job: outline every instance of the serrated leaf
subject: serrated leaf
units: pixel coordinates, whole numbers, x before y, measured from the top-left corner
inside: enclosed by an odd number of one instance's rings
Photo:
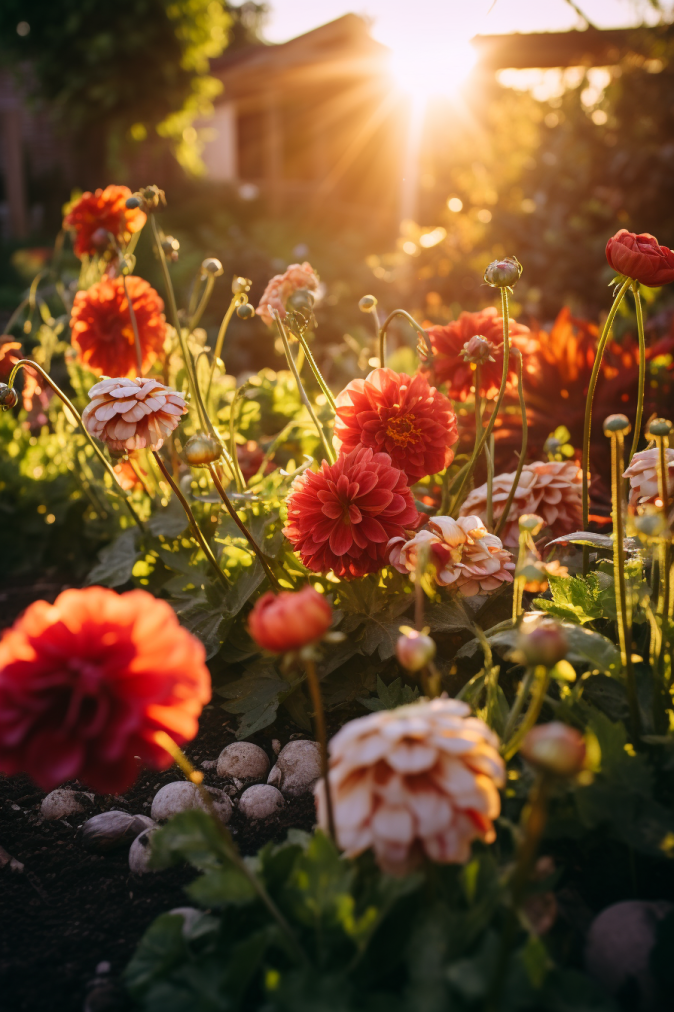
[[[273,722],[279,705],[297,686],[297,681],[289,682],[278,673],[272,661],[263,658],[250,667],[242,678],[223,686],[217,687],[215,691],[228,701],[220,705],[228,712],[240,715],[240,721],[237,733],[237,739],[245,738]]]
[[[471,629],[471,623],[463,608],[452,602],[443,602],[438,604],[434,604],[427,608],[425,618],[432,632],[451,632]]]
[[[184,511],[178,499],[174,495],[165,508],[158,509],[146,523],[147,530],[153,535],[174,538],[181,534],[189,524]]]
[[[134,566],[141,554],[136,547],[136,528],[128,528],[119,535],[114,541],[99,552],[97,563],[88,575],[86,583],[90,586],[95,584],[110,587],[115,587],[123,585],[131,579]]]
[[[412,687],[404,684],[401,677],[396,678],[387,686],[377,674],[377,697],[367,699],[362,697],[358,700],[364,707],[372,712],[395,708],[399,706],[414,702],[420,695],[418,686]]]
[[[562,577],[551,574],[549,578],[549,585],[552,596],[552,602],[545,599],[536,599],[533,604],[538,608],[564,620],[584,625],[602,617],[602,609],[597,600],[599,589],[597,578],[595,574],[591,574],[587,579],[579,576],[572,576]]]

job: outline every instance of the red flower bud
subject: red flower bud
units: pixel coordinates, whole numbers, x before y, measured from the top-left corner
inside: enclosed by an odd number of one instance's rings
[[[402,667],[411,672],[418,672],[423,668],[434,658],[436,651],[436,645],[433,639],[427,635],[409,627],[403,627],[406,631],[398,639],[396,645],[396,655]]]
[[[332,620],[332,610],[328,602],[310,584],[297,592],[282,592],[277,595],[270,591],[257,600],[249,616],[248,624],[250,635],[261,648],[277,653],[299,649],[320,639],[330,627]]]
[[[518,651],[523,657],[526,664],[533,666],[543,665],[547,668],[552,668],[565,657],[568,650],[568,642],[561,627],[557,622],[550,620],[542,620],[529,632],[521,632],[517,644]]]
[[[521,749],[522,756],[532,765],[545,772],[562,777],[571,777],[579,773],[583,766],[585,758],[585,743],[581,734],[574,729],[560,722],[551,722],[534,728],[525,736]]]
[[[674,251],[665,246],[659,245],[656,238],[648,233],[636,234],[621,228],[608,242],[606,248],[606,256],[609,264],[617,273],[633,279],[649,287],[657,287],[674,281]]]
[[[488,339],[480,335],[473,335],[463,346],[461,353],[461,357],[466,361],[476,364],[483,364],[487,362],[494,362],[493,352],[496,350]]]

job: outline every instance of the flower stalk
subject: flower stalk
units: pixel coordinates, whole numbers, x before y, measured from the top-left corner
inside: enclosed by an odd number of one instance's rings
[[[380,365],[383,369],[385,366],[385,355],[387,331],[390,324],[395,317],[402,317],[416,330],[419,338],[418,345],[418,351],[422,341],[423,341],[429,357],[432,360],[433,353],[429,335],[411,315],[402,309],[396,309],[391,312],[378,330],[379,353]]]
[[[316,380],[330,407],[333,413],[336,413],[336,405],[334,397],[321,372],[313,356],[301,327],[298,326],[296,330],[291,328],[291,332],[296,337],[302,349]]]
[[[518,379],[517,383],[522,423],[522,440],[520,454],[513,482],[501,516],[494,533],[499,537],[506,523],[519,483],[526,457],[528,442],[528,427],[526,407],[523,386],[523,360],[520,350],[513,347],[512,352],[518,364]]]
[[[126,273],[123,270],[122,277],[124,292],[127,302],[134,339],[134,343],[136,355],[138,376],[142,376],[142,351],[136,316],[134,308],[128,290]]]
[[[277,578],[269,566],[267,559],[250,532],[242,521],[228,496],[217,472],[215,465],[211,463],[208,467],[213,482],[229,514],[249,544],[257,558],[260,562],[269,581],[276,591],[280,591],[281,587]]]
[[[306,674],[314,711],[315,735],[320,748],[321,764],[321,774],[323,781],[326,799],[328,829],[330,838],[336,843],[336,836],[332,798],[329,780],[329,767],[328,744],[324,710],[319,680],[314,659],[310,657],[305,660]]]
[[[641,436],[645,389],[646,365],[645,331],[643,310],[639,287],[639,283],[635,281],[632,286],[635,303],[638,336],[639,360],[638,391],[633,440],[627,463],[628,467],[636,451]]]

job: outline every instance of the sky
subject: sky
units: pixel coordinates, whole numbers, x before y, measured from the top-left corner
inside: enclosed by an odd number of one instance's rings
[[[467,39],[474,35],[517,31],[528,32],[577,28],[584,24],[565,0],[447,0],[270,0],[271,10],[264,35],[270,42],[282,42],[349,13],[359,14],[371,19],[373,36],[391,48],[401,50],[409,40],[422,44],[430,27],[435,39],[444,32],[448,39]],[[577,4],[599,28],[623,26],[640,22],[641,18],[634,0],[577,0]],[[648,9],[648,0],[642,0],[641,13]]]

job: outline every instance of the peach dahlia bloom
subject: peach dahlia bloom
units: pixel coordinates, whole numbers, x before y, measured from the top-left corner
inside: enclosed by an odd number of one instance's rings
[[[537,514],[544,520],[553,537],[559,537],[580,529],[582,522],[582,498],[581,493],[582,471],[574,461],[537,461],[524,466],[502,535],[503,544],[510,547],[518,547],[519,532],[518,523],[519,517],[525,514]],[[495,476],[492,491],[494,522],[499,521],[515,477],[515,471]],[[487,514],[487,483],[469,493],[461,507],[460,515],[476,515],[486,522]]]
[[[90,434],[104,442],[114,451],[122,452],[146,448],[152,450],[159,449],[187,411],[186,401],[177,391],[165,386],[155,378],[107,378],[94,385],[89,391],[91,401],[83,411],[82,420]]]
[[[623,473],[623,477],[630,478],[630,506],[635,506],[639,503],[652,502],[658,497],[658,488],[657,471],[659,452],[658,448],[653,448],[635,453],[629,466]],[[666,455],[668,478],[668,493],[670,497],[674,494],[674,448],[667,448]]]
[[[258,306],[256,312],[269,327],[273,324],[271,310],[277,310],[282,320],[286,315],[286,304],[290,296],[297,290],[306,289],[312,292],[316,292],[319,285],[319,277],[307,261],[302,264],[291,264],[284,273],[275,276],[269,281]]]
[[[511,553],[505,549],[497,536],[488,532],[481,519],[476,516],[463,516],[456,519],[448,517],[432,517],[426,527],[406,542],[400,536],[389,541],[390,562],[400,573],[412,573],[416,571],[418,552],[423,549],[428,550],[429,560],[435,567],[435,581],[439,586],[455,588],[465,597],[491,593],[503,583],[512,583],[512,571],[516,568]]]
[[[367,715],[344,725],[331,741],[329,778],[337,839],[347,856],[354,856],[372,847],[380,867],[389,874],[405,874],[424,856],[441,863],[465,863],[470,857],[472,840],[481,839],[490,844],[495,838],[493,820],[501,813],[498,789],[504,782],[504,763],[498,752],[499,740],[482,720],[470,716],[468,704],[444,697]],[[320,780],[315,789],[319,823],[325,828],[327,821],[324,784]]]

